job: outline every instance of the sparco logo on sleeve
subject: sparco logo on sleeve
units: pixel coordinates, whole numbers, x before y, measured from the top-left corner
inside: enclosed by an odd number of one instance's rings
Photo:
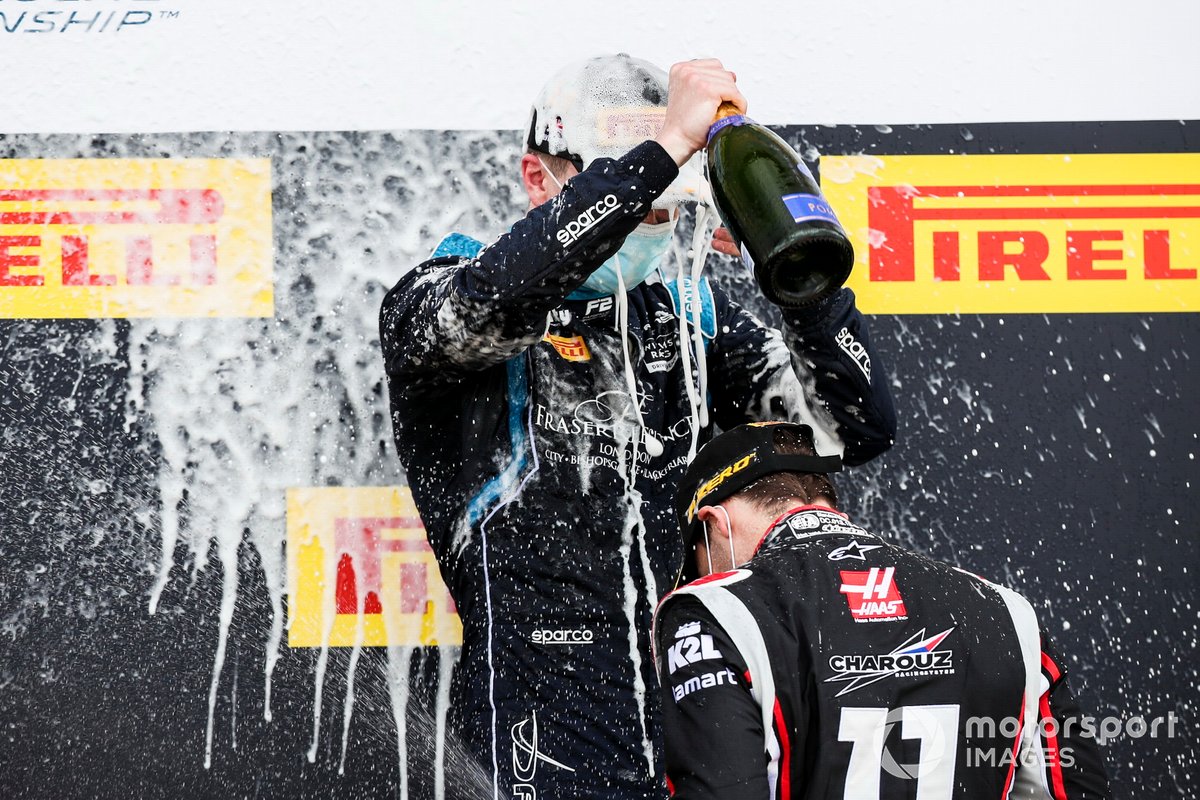
[[[836,336],[837,345],[855,362],[869,382],[871,378],[871,364],[870,357],[864,346],[849,332],[848,328],[843,327]]]
[[[855,622],[879,622],[903,620],[907,618],[906,608],[894,579],[895,567],[880,568],[874,567],[867,571],[839,571],[842,583],[839,591],[846,596],[851,614]]]
[[[574,242],[606,217],[616,211],[620,205],[618,198],[613,194],[608,194],[593,205],[587,208],[575,219],[568,222],[557,232],[556,237],[561,244],[565,246]]]

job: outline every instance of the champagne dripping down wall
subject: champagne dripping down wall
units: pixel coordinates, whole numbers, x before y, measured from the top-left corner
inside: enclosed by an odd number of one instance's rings
[[[0,155],[11,158],[271,158],[273,187],[275,315],[271,319],[1,320],[0,338],[0,793],[7,797],[435,796],[440,769],[489,776],[453,743],[438,736],[448,658],[433,648],[328,648],[289,648],[285,565],[286,491],[294,487],[400,486],[378,350],[376,316],[384,291],[452,229],[486,240],[503,231],[525,205],[515,174],[521,139],[515,132],[460,132],[13,136],[0,140]],[[1049,620],[1086,705],[1096,715],[1179,716],[1174,737],[1113,740],[1107,750],[1117,786],[1187,796],[1195,748],[1196,569],[1197,429],[1193,413],[1195,328],[1188,315],[876,315],[871,326],[900,410],[900,442],[887,457],[842,477],[852,517],[902,542],[1026,592]],[[1197,151],[1192,125],[1153,123],[785,129],[785,138],[811,162],[825,153]],[[715,277],[764,318],[774,315],[740,266],[714,259]],[[687,219],[679,231],[681,247],[690,241]]]

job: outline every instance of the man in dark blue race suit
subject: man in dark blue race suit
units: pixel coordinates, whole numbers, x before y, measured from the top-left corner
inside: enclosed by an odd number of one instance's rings
[[[1068,685],[1066,673],[1030,604],[1016,592],[896,545],[857,526],[835,508],[838,494],[827,472],[841,468],[838,457],[818,457],[807,425],[755,423],[728,430],[708,443],[684,474],[676,505],[685,540],[693,543],[701,578],[666,596],[655,615],[656,656],[662,685],[667,775],[678,800],[789,800],[809,797],[851,800],[1102,800],[1110,796],[1104,764],[1093,735],[1094,721],[1082,715]]]
[[[684,63],[667,75],[645,62],[618,55],[571,67],[551,82],[537,103],[521,168],[531,210],[487,246],[456,233],[443,240],[430,259],[403,276],[383,301],[381,331],[398,451],[429,538],[462,620],[464,644],[454,679],[451,726],[492,780],[485,796],[528,798],[659,798],[665,796],[656,680],[650,655],[649,626],[654,605],[678,580],[684,555],[670,509],[673,487],[697,448],[719,427],[760,419],[807,420],[853,465],[872,459],[892,445],[896,420],[883,369],[849,289],[804,310],[784,310],[785,331],[768,328],[706,281],[693,283],[662,262],[674,228],[673,208],[696,187],[683,185],[721,100],[745,107],[732,75],[713,59]],[[614,152],[612,130],[645,132]],[[737,252],[727,235],[718,230],[716,249]]]

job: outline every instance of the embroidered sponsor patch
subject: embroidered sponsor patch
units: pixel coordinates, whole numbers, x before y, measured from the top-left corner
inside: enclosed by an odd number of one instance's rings
[[[895,567],[878,568],[874,567],[867,571],[839,571],[842,582],[840,590],[846,597],[852,617],[857,622],[881,622],[902,620],[908,618],[905,605],[894,579]]]
[[[937,649],[955,628],[951,628],[925,639],[925,628],[911,637],[898,647],[885,654],[836,654],[831,656],[828,663],[834,674],[824,682],[847,682],[836,696],[841,696],[884,679],[954,674],[954,651]]]
[[[586,344],[581,336],[562,337],[546,333],[544,340],[552,345],[562,358],[571,361],[582,362],[591,361],[591,354]]]

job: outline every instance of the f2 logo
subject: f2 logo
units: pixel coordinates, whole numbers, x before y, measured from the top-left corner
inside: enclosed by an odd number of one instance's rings
[[[614,299],[610,296],[607,296],[590,300],[585,307],[584,316],[587,317],[604,314],[610,311],[614,305]]]

